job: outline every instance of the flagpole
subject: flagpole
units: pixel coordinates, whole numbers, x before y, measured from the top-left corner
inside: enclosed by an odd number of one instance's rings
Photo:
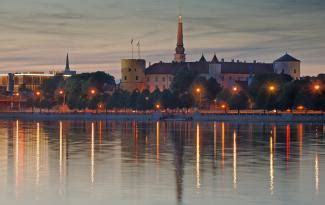
[[[140,50],[140,42],[139,40],[137,44],[138,50],[138,58],[141,59]]]
[[[133,60],[134,56],[133,54],[134,52],[134,48],[133,41],[135,40],[131,39],[131,55]]]

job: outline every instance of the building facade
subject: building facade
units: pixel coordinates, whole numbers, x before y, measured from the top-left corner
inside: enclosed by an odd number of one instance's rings
[[[122,77],[120,87],[121,85],[121,89],[126,90],[131,92],[134,90],[143,90],[145,87],[145,73],[146,61],[142,59],[122,59],[121,62],[121,75]]]
[[[198,75],[206,78],[207,79],[213,78],[217,80],[220,85],[226,88],[229,88],[235,85],[247,86],[254,75],[261,74],[282,73],[290,75],[294,79],[300,79],[300,61],[286,53],[285,55],[276,60],[272,63],[246,62],[232,60],[228,62],[223,59],[219,60],[215,54],[211,61],[207,61],[204,55],[197,61],[193,62],[186,62],[186,57],[183,38],[183,20],[181,16],[179,16],[178,21],[177,38],[177,42],[173,61],[169,63],[160,62],[151,65],[145,69],[145,60],[132,59],[122,60],[122,73],[121,88],[128,91],[148,89],[151,93],[158,88],[161,92],[166,89],[170,89],[175,74],[181,70],[185,69],[192,70],[198,73]]]
[[[70,68],[69,59],[68,53],[67,55],[66,62],[66,66],[64,70],[60,72],[58,72],[52,71],[47,73],[43,72],[21,72],[4,74],[0,74],[0,92],[4,94],[6,93],[11,94],[19,92],[19,88],[23,86],[28,89],[34,92],[39,90],[41,85],[44,81],[57,75],[60,75],[66,78],[76,74],[76,71],[72,71]]]

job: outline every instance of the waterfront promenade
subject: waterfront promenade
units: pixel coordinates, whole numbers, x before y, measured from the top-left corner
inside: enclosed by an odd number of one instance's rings
[[[200,112],[181,113],[159,112],[133,112],[129,113],[121,112],[96,113],[82,112],[60,113],[56,112],[41,112],[43,113],[35,112],[34,113],[28,112],[0,112],[0,119],[7,120],[45,120],[43,121],[52,120],[110,120],[115,121],[113,120],[149,121],[157,121],[161,120],[170,121],[223,121],[254,122],[325,122],[325,113],[255,113],[246,113],[244,112],[239,114],[234,112],[226,113]]]

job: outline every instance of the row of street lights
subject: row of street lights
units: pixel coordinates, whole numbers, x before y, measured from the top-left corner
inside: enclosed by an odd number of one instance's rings
[[[199,106],[201,106],[202,100],[202,89],[200,87],[196,87],[195,90],[195,91],[199,96]],[[268,89],[269,93],[274,94],[276,91],[277,90],[276,85],[272,84],[271,84],[267,86],[267,91]],[[317,83],[312,86],[313,91],[317,92],[321,91],[321,85]],[[234,94],[238,94],[240,92],[240,88],[237,86],[233,86],[231,89],[233,93]],[[226,104],[221,104],[221,106],[220,107],[225,110],[226,113],[226,108],[227,108]],[[302,110],[305,108],[302,106],[298,106],[297,108],[298,110]],[[214,102],[216,103],[216,99]]]

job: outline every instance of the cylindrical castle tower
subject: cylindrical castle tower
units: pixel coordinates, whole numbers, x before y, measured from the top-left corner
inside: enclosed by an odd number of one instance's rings
[[[143,59],[122,59],[121,62],[121,78],[122,76],[121,83],[121,89],[131,92],[135,90],[143,91],[145,84],[145,71],[146,61]]]

